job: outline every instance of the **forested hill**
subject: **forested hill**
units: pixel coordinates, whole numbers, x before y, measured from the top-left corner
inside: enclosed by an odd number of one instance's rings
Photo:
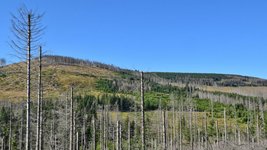
[[[202,85],[206,85],[215,86],[213,85],[222,86],[267,86],[267,80],[254,77],[226,74],[202,73],[185,73],[163,72],[148,72],[145,74],[148,74],[152,77],[157,77],[159,78],[168,80],[168,82],[187,83],[194,83]],[[113,71],[124,73],[132,73],[136,71],[121,68],[113,65],[105,64],[100,62],[84,60],[72,58],[71,57],[55,56],[47,55],[45,57],[48,63],[52,65],[54,64],[71,65],[85,65],[94,67],[98,67],[103,69],[107,69]]]
[[[79,92],[88,94],[99,95],[105,93],[115,93],[125,95],[133,95],[138,90],[140,82],[140,76],[139,71],[120,68],[115,66],[93,61],[84,60],[61,56],[55,56],[47,55],[43,57],[43,82],[45,90],[45,93],[51,97],[57,97],[69,89],[70,85],[74,85]],[[197,87],[201,86],[222,87],[241,87],[239,86],[249,87],[253,86],[260,87],[267,85],[267,80],[256,78],[236,75],[214,74],[181,73],[151,72],[145,72],[144,79],[145,77],[145,86],[147,91],[154,92],[167,93],[169,94],[177,89],[188,85]],[[21,63],[13,64],[0,68],[0,99],[14,99],[18,100],[24,98],[26,84],[25,63]],[[37,86],[37,59],[34,59],[32,63],[32,88],[33,92],[36,92]],[[227,91],[227,93],[239,93],[237,92],[231,92],[234,90]],[[247,94],[245,90],[242,95],[253,95],[251,94]],[[222,91],[220,89],[214,91]]]
[[[193,83],[201,85],[204,85],[215,86],[213,85],[222,86],[267,86],[267,80],[254,77],[245,76],[228,74],[203,73],[186,73],[164,72],[148,72],[145,74],[147,74],[151,77],[156,77],[167,80],[167,82],[188,83]],[[93,61],[78,59],[70,57],[58,56],[46,55],[45,57],[46,63],[47,63],[51,65],[59,64],[64,65],[74,65],[87,66],[96,67],[122,73],[127,73],[129,74],[136,73],[136,69],[135,71],[127,69],[124,69],[113,65],[101,63],[102,62]]]
[[[193,83],[201,85],[216,86],[231,86],[235,87],[240,86],[267,86],[267,80],[254,77],[244,76],[238,75],[224,74],[204,73],[181,73],[161,72],[153,72],[150,74],[153,74],[161,78],[169,80],[171,82],[172,82]]]

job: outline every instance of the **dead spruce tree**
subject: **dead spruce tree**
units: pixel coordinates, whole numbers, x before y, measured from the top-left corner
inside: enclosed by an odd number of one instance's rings
[[[144,105],[144,89],[143,76],[143,72],[141,72],[141,134],[142,146],[142,150],[145,150],[145,120]]]
[[[38,49],[39,45],[39,39],[40,39],[44,29],[41,25],[40,22],[43,15],[38,14],[35,12],[26,8],[27,7],[23,7],[23,8],[18,9],[18,13],[16,15],[12,14],[11,25],[12,23],[12,30],[14,37],[13,41],[12,39],[10,45],[14,50],[15,50],[20,57],[21,58],[26,59],[27,77],[27,90],[26,94],[27,98],[27,112],[26,119],[27,117],[26,130],[26,150],[28,150],[31,148],[30,144],[31,138],[30,140],[31,134],[30,135],[31,125],[30,126],[31,119],[30,115],[31,107],[31,67],[32,51]]]
[[[37,109],[37,124],[36,139],[36,150],[39,150],[40,148],[40,131],[41,109],[41,100],[42,102],[41,98],[42,94],[40,93],[42,93],[41,88],[42,90],[42,74],[41,76],[42,72],[42,48],[40,45],[39,52],[39,67],[38,82],[38,99],[37,106],[38,104]]]
[[[73,131],[74,133],[73,129],[74,131],[73,123],[74,119],[73,106],[73,87],[71,87],[71,95],[70,110],[70,137],[69,150],[73,150]]]

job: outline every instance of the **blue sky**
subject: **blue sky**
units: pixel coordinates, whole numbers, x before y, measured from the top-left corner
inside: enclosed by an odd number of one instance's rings
[[[8,41],[13,37],[10,31],[10,13],[14,13],[23,3],[30,8],[37,9],[41,12],[45,12],[42,24],[47,26],[43,40],[45,44],[44,48],[48,54],[70,56],[85,59],[94,60],[119,66],[125,68],[147,71],[190,72],[197,72],[239,74],[267,78],[267,0],[195,0],[135,0],[66,0],[62,1],[50,0],[41,1],[33,0],[6,0],[0,2],[0,58],[5,58],[11,63],[17,61],[16,58],[9,54],[15,54],[8,45]]]

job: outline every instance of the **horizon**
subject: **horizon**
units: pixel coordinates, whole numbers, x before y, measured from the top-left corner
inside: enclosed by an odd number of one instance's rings
[[[237,1],[233,2],[229,0],[222,2],[206,1],[182,1],[178,2],[174,1],[163,2],[157,1],[112,1],[114,2],[106,1],[103,3],[96,1],[85,2],[81,1],[56,2],[49,0],[45,2],[39,2],[31,0],[25,0],[24,2],[27,7],[46,13],[41,24],[47,26],[43,40],[44,44],[44,49],[51,55],[69,56],[75,58],[92,60],[133,70],[141,70],[147,72],[205,73],[228,74],[257,77],[263,79],[267,79],[266,65],[267,61],[265,58],[267,46],[267,9],[266,11],[267,2],[263,1],[252,2],[244,1]],[[1,2],[0,9],[0,26],[3,31],[0,35],[0,58],[5,58],[9,64],[20,61],[9,54],[14,53],[9,47],[7,43],[12,36],[10,29],[10,21],[11,17],[10,13],[16,13],[16,10],[22,5],[22,1]]]
[[[223,75],[228,75],[239,76],[248,77],[257,78],[265,80],[267,80],[267,79],[259,77],[254,76],[250,76],[238,74],[230,74],[224,73],[208,72],[179,72],[163,71],[144,71],[144,73],[172,73],[177,74],[175,73],[180,74],[206,74]],[[143,70],[139,70],[128,68],[123,68],[123,67],[112,64],[109,64],[93,60],[77,58],[69,56],[57,55],[51,55],[47,54],[49,55],[44,55],[43,57],[55,56],[56,57],[68,57],[73,59],[77,59],[83,61],[87,61],[99,63],[102,63],[106,65],[110,65],[116,67],[120,68],[118,69],[123,69],[133,71],[141,71]],[[34,57],[33,59],[38,59],[38,57]],[[21,61],[17,62],[15,63],[18,63],[23,62]],[[12,65],[13,63],[9,64],[6,65]]]

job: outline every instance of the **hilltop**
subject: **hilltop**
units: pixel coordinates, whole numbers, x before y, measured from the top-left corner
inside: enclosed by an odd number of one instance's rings
[[[110,94],[115,92],[119,94],[128,96],[133,95],[138,91],[139,85],[139,72],[135,70],[124,69],[116,66],[93,61],[84,60],[61,56],[56,56],[46,55],[43,59],[43,82],[46,96],[51,98],[58,97],[69,89],[70,85],[74,85],[74,86],[80,94],[85,94],[100,95],[104,93]],[[234,93],[251,96],[263,96],[256,92],[264,93],[267,85],[267,80],[254,77],[236,75],[218,74],[196,73],[179,73],[157,72],[145,72],[146,85],[146,89],[153,92],[166,93],[173,91],[175,89],[180,89],[189,85],[197,89],[211,92],[218,91],[216,92]],[[25,72],[24,68],[25,63],[21,62],[20,63],[12,64],[0,68],[0,99],[5,99],[20,100],[24,98],[24,93],[26,85]],[[36,88],[37,68],[37,59],[34,59],[32,63],[34,67],[32,69],[33,91],[34,93]],[[254,89],[261,89],[260,91]]]

